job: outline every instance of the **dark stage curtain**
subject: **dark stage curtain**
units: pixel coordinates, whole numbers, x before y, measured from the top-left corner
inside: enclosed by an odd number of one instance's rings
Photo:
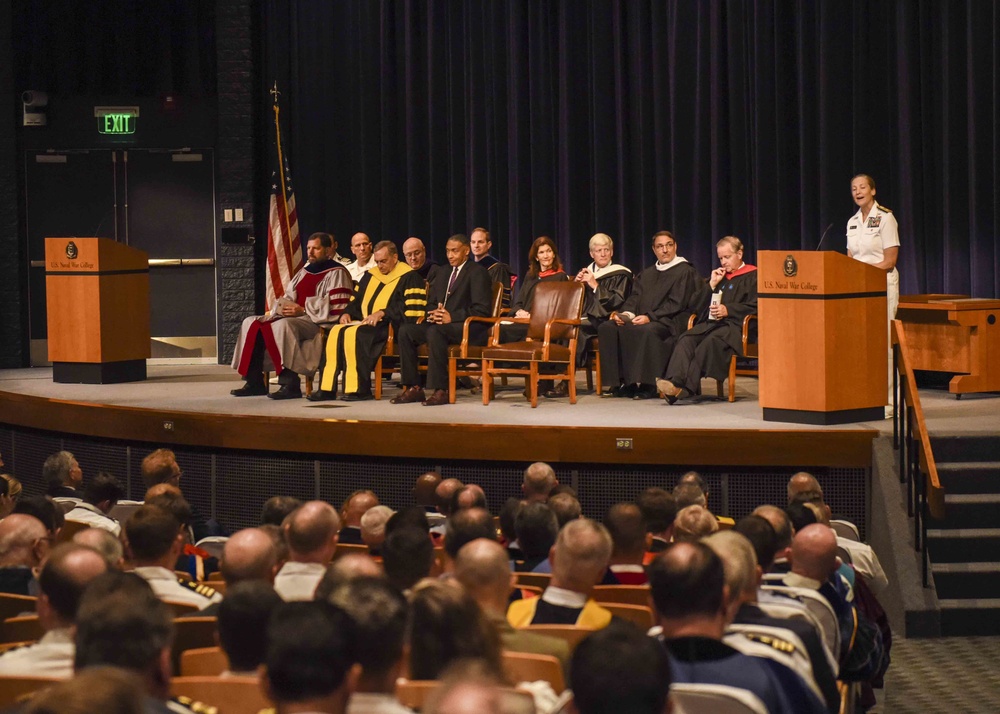
[[[552,234],[571,270],[587,262],[587,239],[600,230],[616,239],[616,258],[636,269],[651,262],[650,237],[659,228],[674,230],[683,252],[704,274],[714,265],[714,241],[730,232],[744,238],[752,262],[757,249],[813,249],[832,222],[824,247],[845,251],[845,223],[856,210],[849,193],[850,177],[861,171],[877,179],[877,200],[894,210],[901,228],[902,292],[955,292],[995,298],[1000,292],[1000,241],[997,237],[1000,185],[997,139],[1000,13],[993,2],[921,0],[697,0],[466,0],[293,2],[263,1],[264,83],[279,83],[303,233],[333,229],[344,245],[355,230],[366,230],[374,240],[421,236],[440,261],[446,236],[485,224],[492,232],[495,252],[523,274],[532,238]]]

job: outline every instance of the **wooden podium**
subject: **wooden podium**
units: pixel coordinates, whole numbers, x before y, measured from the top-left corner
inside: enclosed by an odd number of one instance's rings
[[[149,271],[147,253],[105,238],[62,238],[45,239],[46,289],[49,360],[53,363],[54,382],[102,384],[145,380],[146,376],[146,359],[150,357]]]
[[[758,251],[759,397],[764,420],[816,424],[837,424],[861,421],[883,420],[888,391],[888,334],[885,272],[836,252],[798,251]]]

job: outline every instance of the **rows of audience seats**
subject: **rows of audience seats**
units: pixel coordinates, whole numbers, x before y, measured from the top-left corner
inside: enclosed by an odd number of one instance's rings
[[[159,448],[142,463],[147,492],[144,502],[124,502],[118,480],[103,472],[86,481],[72,453],[53,454],[42,469],[49,495],[25,496],[12,475],[0,484],[0,706],[24,712],[412,712],[852,712],[872,707],[889,663],[891,632],[879,600],[889,583],[876,555],[850,523],[833,518],[817,479],[803,471],[790,478],[786,505],[764,504],[739,521],[711,512],[712,497],[698,473],[689,472],[677,483],[644,490],[611,507],[601,522],[581,517],[580,497],[543,462],[524,469],[521,497],[509,499],[493,514],[483,488],[428,472],[415,478],[412,503],[386,506],[372,490],[355,491],[341,506],[277,495],[263,502],[260,526],[229,534],[191,507],[183,495],[182,472],[171,451]]]

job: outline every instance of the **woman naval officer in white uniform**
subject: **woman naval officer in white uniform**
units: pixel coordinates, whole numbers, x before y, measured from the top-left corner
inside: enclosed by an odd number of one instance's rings
[[[896,265],[899,249],[898,225],[891,211],[875,202],[875,181],[866,174],[859,174],[852,178],[851,187],[852,196],[859,210],[848,222],[846,232],[848,256],[886,271],[887,289],[887,316],[889,321],[894,319],[899,301],[899,280]],[[892,354],[890,349],[888,361],[889,403],[892,398]],[[886,406],[886,417],[891,417],[891,407]]]

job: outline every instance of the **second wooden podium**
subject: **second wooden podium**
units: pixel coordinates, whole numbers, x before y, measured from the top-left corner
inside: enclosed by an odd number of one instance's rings
[[[796,251],[762,251],[758,253],[759,377],[759,398],[764,420],[816,424],[836,424],[883,419],[888,390],[888,335],[885,272],[836,252]]]
[[[48,353],[53,366],[53,381],[69,383],[108,383],[138,381],[146,379],[146,360],[150,355],[149,271],[146,253],[106,238],[64,238],[46,238],[45,244]]]

